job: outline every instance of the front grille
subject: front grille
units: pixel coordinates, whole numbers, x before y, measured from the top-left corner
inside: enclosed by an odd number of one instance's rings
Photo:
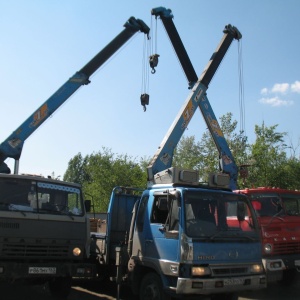
[[[5,243],[2,245],[1,254],[2,258],[42,258],[46,257],[51,259],[52,258],[66,258],[68,255],[68,246],[62,245],[48,245],[20,244],[13,244]]]
[[[20,224],[15,222],[9,222],[1,221],[0,224],[0,228],[3,229],[18,229],[20,228]]]
[[[220,268],[213,268],[212,271],[214,276],[232,276],[243,275],[247,275],[248,273],[248,268],[246,267],[224,267]]]
[[[277,255],[280,254],[291,254],[300,253],[300,243],[298,242],[280,242],[282,243],[278,243],[274,244],[274,247],[273,254]]]

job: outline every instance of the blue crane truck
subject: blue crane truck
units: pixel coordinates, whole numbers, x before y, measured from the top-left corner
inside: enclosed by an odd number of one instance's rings
[[[26,120],[4,141],[0,145],[0,279],[9,281],[22,280],[39,283],[49,282],[50,291],[53,295],[66,297],[70,290],[72,277],[94,277],[96,273],[94,261],[90,261],[90,236],[89,232],[90,224],[86,213],[88,207],[83,200],[81,188],[78,184],[74,184],[37,176],[18,175],[19,161],[24,143],[29,136],[61,105],[77,90],[90,82],[89,77],[136,33],[140,31],[148,35],[150,29],[142,20],[131,17],[124,25],[124,30],[118,35],[89,62],[77,72],[64,84]],[[15,159],[14,175],[5,162],[7,158]]]
[[[118,290],[122,284],[128,284],[141,299],[167,299],[171,297],[198,297],[202,295],[209,295],[215,299],[234,299],[237,292],[248,289],[252,290],[265,287],[265,275],[261,260],[261,246],[257,223],[253,210],[245,196],[232,193],[231,188],[232,177],[226,172],[211,175],[208,184],[199,184],[199,172],[172,168],[170,164],[174,148],[162,147],[163,152],[157,153],[148,168],[148,188],[144,191],[131,188],[117,187],[113,190],[107,214],[107,226],[105,232],[92,232],[89,236],[89,224],[86,213],[89,209],[90,201],[84,201],[79,185],[64,182],[41,177],[12,174],[0,174],[0,216],[0,279],[12,280],[23,279],[33,281],[48,282],[53,295],[66,297],[70,290],[72,277],[102,278],[102,276],[109,276],[118,283]],[[72,77],[10,136],[0,146],[0,173],[10,173],[4,160],[9,157],[16,159],[16,173],[24,141],[39,126],[74,92],[82,85],[89,83],[89,76],[114,52],[138,30],[148,34],[148,28],[142,21],[132,18],[125,25],[124,31],[83,68]],[[227,44],[222,53],[216,51],[202,77],[204,81],[193,78],[188,82],[193,93],[191,97],[197,104],[206,93],[209,81],[226,51],[237,32],[234,27],[227,25],[222,45]],[[179,118],[176,123],[183,123],[169,131],[164,141],[176,141],[171,145],[176,145],[190,118]],[[165,11],[172,27],[170,10],[159,8],[152,13],[159,13],[163,20]],[[188,58],[182,51],[184,59]],[[156,164],[157,160],[164,162]],[[188,111],[184,110],[185,117]]]
[[[92,242],[91,251],[100,264],[98,271],[116,281],[119,289],[122,284],[127,284],[140,299],[160,300],[206,296],[216,299],[228,300],[236,299],[239,291],[261,289],[266,287],[266,278],[261,255],[261,241],[256,216],[248,198],[243,195],[238,195],[232,191],[236,184],[237,170],[229,148],[219,127],[206,95],[208,85],[233,39],[240,39],[241,35],[235,27],[227,25],[224,30],[224,35],[219,46],[212,56],[204,71],[198,79],[173,23],[171,10],[159,7],[152,10],[152,14],[162,19],[168,34],[187,76],[191,93],[166,135],[148,167],[148,187],[145,191],[126,187],[116,187],[112,192],[107,213],[107,222],[105,231],[92,232]],[[221,173],[211,174],[207,183],[200,184],[199,173],[194,170],[185,170],[172,167],[172,161],[174,150],[193,115],[198,105],[219,149]]]
[[[233,193],[229,188],[229,175],[213,174],[209,184],[199,184],[199,175],[197,171],[183,170],[175,168],[170,168],[155,175],[154,184],[145,191],[131,188],[116,187],[112,193],[107,213],[106,231],[92,233],[92,240],[91,251],[99,262],[98,272],[109,276],[119,284],[126,284],[130,286],[134,294],[139,295],[139,299],[159,299],[184,298],[191,296],[209,295],[213,299],[236,299],[238,291],[261,289],[266,286],[266,280],[261,258],[261,244],[258,224],[252,207],[247,197]]]

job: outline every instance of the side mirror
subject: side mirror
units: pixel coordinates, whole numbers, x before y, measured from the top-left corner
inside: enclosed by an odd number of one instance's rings
[[[245,206],[244,202],[239,201],[238,203],[237,201],[237,215],[238,221],[244,221],[245,219],[246,214],[245,207]]]
[[[91,210],[91,200],[85,200],[85,202],[84,203],[86,212],[90,212]]]

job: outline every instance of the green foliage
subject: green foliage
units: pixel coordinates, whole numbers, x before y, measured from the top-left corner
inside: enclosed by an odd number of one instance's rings
[[[277,125],[266,127],[264,123],[260,126],[255,125],[256,140],[252,145],[248,145],[248,140],[243,132],[237,132],[237,121],[232,120],[232,114],[228,113],[220,117],[220,126],[237,165],[249,164],[249,176],[245,181],[239,175],[238,184],[241,187],[273,186],[291,189],[300,189],[300,162],[294,152],[289,158],[285,149],[294,149],[285,144],[286,133],[277,132]],[[146,169],[151,159],[146,157],[140,158],[139,162],[127,155],[120,155],[112,153],[110,149],[104,148],[100,151],[83,157],[80,152],[69,161],[68,168],[63,179],[81,184],[85,198],[93,201],[95,212],[106,212],[112,190],[117,186],[146,188],[147,180],[147,174]],[[207,181],[208,174],[219,170],[219,153],[209,131],[205,131],[200,141],[196,141],[195,136],[182,137],[175,150],[172,165],[182,168],[199,170],[201,177],[201,181]]]
[[[281,183],[280,187],[284,187],[288,189],[296,189],[300,190],[300,180],[299,182],[300,174],[300,160],[295,158],[296,157],[292,157],[288,159],[286,163],[283,167],[284,171],[284,176],[280,177]]]
[[[183,136],[175,149],[174,154],[172,165],[178,167],[188,169],[196,169],[199,164],[200,164],[202,156],[199,143],[195,141],[195,136],[191,136],[187,137]]]
[[[145,157],[141,157],[140,160],[139,164],[144,171],[146,172],[147,168],[150,163],[152,158],[144,156]]]
[[[66,181],[82,184],[86,181],[88,180],[88,175],[85,171],[86,163],[86,158],[82,157],[81,153],[79,153],[73,157],[68,163],[68,167],[64,175],[63,180]]]
[[[273,186],[291,189],[300,189],[300,160],[295,156],[295,149],[292,157],[288,157],[286,150],[294,147],[289,146],[288,148],[285,142],[286,133],[281,133],[276,131],[278,125],[266,127],[264,123],[260,126],[255,126],[256,139],[253,145],[248,144],[248,139],[243,132],[237,132],[237,121],[232,120],[232,114],[228,113],[220,117],[220,126],[232,154],[238,167],[248,164],[248,176],[245,180],[239,173],[238,180],[238,186],[243,187]],[[202,136],[200,141],[195,141],[195,136],[183,137],[175,150],[173,162],[173,166],[199,170],[201,177],[201,181],[207,181],[207,177],[209,173],[219,171],[219,153],[208,129]]]
[[[145,188],[147,180],[146,172],[132,158],[127,155],[121,155],[113,154],[110,149],[103,148],[102,151],[88,155],[83,159],[80,153],[70,160],[68,168],[64,178],[66,180],[80,183],[82,186],[85,199],[89,199],[93,201],[95,212],[105,212],[109,203],[110,195],[114,187],[119,186],[136,187]]]
[[[219,153],[214,141],[208,129],[202,136],[200,141],[196,143],[195,136],[185,137],[182,138],[175,150],[173,162],[173,166],[199,170],[201,181],[208,181],[208,173],[219,171]],[[232,113],[228,113],[220,118],[220,127],[232,153],[237,165],[243,164],[247,158],[246,150],[248,149],[247,139],[242,132],[236,134],[237,121],[232,121]]]
[[[286,175],[288,160],[285,150],[287,146],[284,142],[285,133],[280,133],[276,132],[277,125],[266,127],[263,122],[262,126],[255,125],[256,141],[251,147],[251,159],[253,163],[250,170],[248,182],[254,186],[275,186],[283,188],[288,186],[286,180],[289,176]]]
[[[227,113],[227,114],[220,117],[220,125],[225,138],[229,146],[231,152],[235,160],[235,163],[239,166],[243,165],[248,159],[248,151],[250,146],[248,143],[248,139],[244,132],[242,131],[236,132],[238,123],[236,120],[232,120],[232,113]]]

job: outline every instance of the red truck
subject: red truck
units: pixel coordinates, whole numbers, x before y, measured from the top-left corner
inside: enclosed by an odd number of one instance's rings
[[[297,271],[300,272],[300,191],[289,190],[285,189],[265,187],[251,188],[236,191],[242,193],[249,197],[256,213],[261,230],[262,242],[262,249],[263,263],[267,272],[267,281],[270,282],[278,281],[284,284],[291,284],[297,275]]]

